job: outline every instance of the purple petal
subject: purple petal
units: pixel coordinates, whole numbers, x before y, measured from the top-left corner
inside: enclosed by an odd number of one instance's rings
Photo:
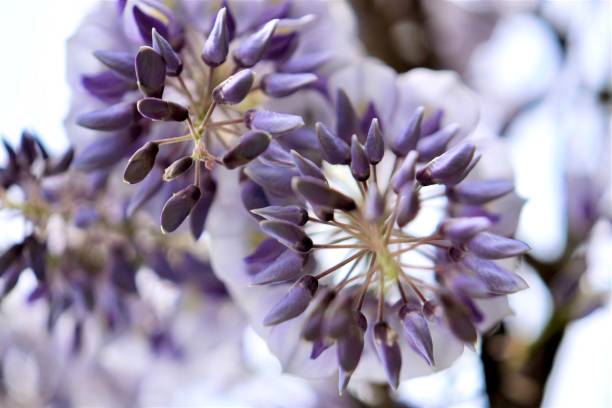
[[[393,191],[399,194],[400,192],[405,186],[414,184],[415,179],[415,175],[416,165],[418,157],[418,152],[412,149],[407,155],[392,180],[392,185]]]
[[[379,321],[374,327],[374,342],[377,353],[385,371],[387,378],[389,384],[395,389],[398,387],[402,361],[400,348],[397,339],[397,334],[385,321]]]
[[[476,205],[481,205],[510,193],[514,190],[514,184],[508,180],[469,180],[461,183],[448,189],[447,194],[451,200],[467,204]]]
[[[316,133],[321,148],[321,152],[324,159],[331,164],[349,164],[351,157],[350,146],[341,139],[332,134],[326,126],[321,123],[316,123]]]
[[[218,66],[225,62],[228,53],[230,37],[228,19],[231,17],[224,6],[217,12],[212,29],[205,42],[202,53],[202,60],[208,65],[212,67]]]
[[[434,366],[433,343],[430,331],[426,320],[422,313],[416,310],[400,310],[400,315],[404,329],[404,333],[411,348],[427,362],[430,366]]]
[[[150,98],[144,98],[138,101],[137,106],[138,112],[142,115],[152,120],[161,121],[174,121],[181,122],[187,120],[189,113],[187,109],[181,105],[176,103],[156,98],[148,97]]]
[[[269,206],[252,210],[251,212],[264,218],[270,220],[274,220],[287,221],[300,226],[304,225],[308,220],[308,212],[302,207],[295,205],[291,205],[287,206]]]
[[[132,102],[126,102],[117,104],[90,112],[79,115],[76,120],[78,125],[91,129],[104,131],[119,130],[127,127],[134,123],[140,116],[136,109],[136,104]]]
[[[119,132],[108,136],[99,138],[87,146],[80,152],[76,156],[74,162],[74,167],[79,170],[87,172],[107,167],[117,163],[131,150],[136,138],[132,132]]]
[[[364,182],[369,178],[370,174],[370,163],[367,155],[363,146],[359,141],[357,136],[353,134],[351,142],[351,161],[350,166],[353,177],[358,181]]]
[[[408,152],[415,149],[419,140],[421,131],[420,129],[424,111],[424,107],[418,107],[414,112],[401,132],[393,141],[391,145],[391,151],[399,157],[407,156]]]
[[[159,19],[155,17],[155,15],[147,13],[136,4],[133,8],[133,12],[134,20],[142,38],[147,44],[152,44],[152,30],[154,29],[159,32],[162,36],[167,37],[168,35],[168,27]],[[154,10],[158,14],[162,12],[158,9],[154,9]]]
[[[486,232],[481,232],[471,239],[468,243],[468,248],[478,256],[489,259],[498,259],[511,257],[521,255],[530,250],[530,247],[526,244],[520,241]]]
[[[431,161],[422,169],[417,172],[417,180],[426,186],[432,184],[443,183],[448,180],[463,174],[470,164],[475,152],[475,145],[468,143],[464,143],[453,148]]]
[[[307,275],[301,278],[288,292],[283,299],[272,308],[264,318],[263,324],[267,326],[278,324],[298,316],[305,311],[316,292],[318,287],[318,281],[311,276]]]
[[[465,268],[474,272],[484,283],[491,293],[501,295],[514,293],[528,288],[527,283],[518,275],[506,270],[498,265],[493,261],[483,259],[468,253],[462,258],[461,262]]]
[[[262,110],[258,110],[250,109],[245,114],[245,123],[248,128],[256,129],[268,132],[274,135],[291,131],[304,126],[304,120],[299,116],[290,114],[280,113]]]
[[[166,73],[166,65],[162,57],[153,48],[146,46],[142,46],[137,53],[135,63],[138,86],[142,93],[150,97],[161,98],[164,90]]]
[[[216,103],[221,104],[226,104],[231,105],[240,103],[246,98],[252,87],[254,79],[254,73],[249,69],[244,69],[232,75],[215,87],[213,91],[213,98]]]
[[[233,54],[235,60],[241,67],[251,67],[258,63],[262,58],[268,47],[279,20],[274,19],[265,24],[257,31],[241,41],[241,42]]]
[[[292,94],[317,80],[316,75],[309,73],[287,74],[289,73],[272,73],[264,76],[262,80],[262,90],[268,95],[274,97],[284,97]]]
[[[183,67],[182,60],[168,41],[154,28],[152,32],[152,43],[153,47],[162,57],[166,65],[166,71],[168,76],[178,76],[181,74]]]
[[[402,190],[399,197],[400,202],[399,203],[397,217],[397,222],[398,226],[403,227],[415,218],[420,210],[420,202],[418,194],[418,190],[407,184]]]
[[[290,73],[297,73],[310,72],[315,70],[330,60],[332,55],[326,51],[314,51],[316,52],[304,53],[292,58],[287,62],[282,65],[279,69],[280,71]]]
[[[341,89],[338,89],[336,95],[336,133],[338,137],[348,144],[352,143],[351,142],[352,135],[356,134],[359,135],[360,133],[357,126],[357,117],[353,107],[345,91]]]
[[[355,209],[356,205],[353,199],[331,188],[324,181],[310,177],[295,177],[291,183],[294,191],[307,201],[314,205],[320,206],[333,209],[338,209],[344,211],[351,211]]]
[[[217,187],[216,183],[207,171],[205,172],[202,168],[202,174],[200,183],[201,197],[197,202],[190,214],[190,230],[193,238],[197,240],[200,238],[204,230],[209,211],[215,197]],[[203,167],[203,163],[199,162],[195,164]]]
[[[368,158],[371,164],[375,164],[379,163],[382,159],[384,155],[384,151],[385,147],[381,128],[378,119],[374,117],[371,122],[367,135],[365,146]]]
[[[305,260],[305,256],[304,255],[291,250],[285,250],[281,255],[256,274],[254,276],[251,283],[255,285],[274,283],[297,279],[302,273]]]
[[[166,202],[162,210],[160,222],[161,224],[162,232],[166,233],[175,231],[182,223],[192,210],[200,198],[201,194],[200,188],[194,185],[190,185],[185,188],[173,194],[171,198]]]
[[[417,145],[417,149],[419,153],[419,162],[426,162],[431,160],[445,151],[448,144],[459,132],[459,126],[455,124],[451,124],[432,134],[427,137],[420,139]]]
[[[230,169],[233,169],[248,163],[260,155],[267,149],[271,139],[271,135],[266,132],[256,131],[251,131],[241,136],[237,144],[224,155],[222,160],[225,166]]]
[[[271,237],[274,238],[289,248],[299,252],[309,252],[313,245],[312,241],[304,231],[298,226],[290,222],[284,221],[262,221],[260,224],[262,230]]]
[[[112,51],[106,51],[100,50],[94,52],[94,56],[107,67],[117,74],[129,81],[136,81],[136,73],[134,68],[135,60],[134,54],[126,52]]]
[[[104,71],[94,75],[83,75],[81,78],[81,83],[88,92],[97,98],[105,102],[116,102],[122,99],[126,92],[136,87],[136,82],[131,82],[118,75],[111,71]]]
[[[138,186],[136,190],[130,198],[126,211],[127,217],[130,217],[158,192],[162,186],[163,182],[161,169],[154,167],[146,178]]]
[[[487,217],[461,217],[459,218],[451,218],[445,221],[444,222],[441,229],[445,235],[452,241],[460,243],[467,241],[479,233],[491,227],[492,223]]]
[[[325,182],[327,181],[325,176],[319,166],[314,163],[308,159],[304,157],[294,150],[292,150],[291,153],[294,162],[299,173],[303,176],[307,176],[320,179]]]

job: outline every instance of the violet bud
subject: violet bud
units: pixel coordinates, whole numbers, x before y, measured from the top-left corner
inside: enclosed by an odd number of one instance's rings
[[[351,162],[350,164],[352,176],[358,181],[364,182],[369,178],[370,174],[370,164],[364,148],[359,141],[356,135],[353,135],[351,142]]]
[[[121,132],[117,132],[105,137],[97,138],[79,152],[74,161],[74,167],[79,170],[86,172],[101,169],[118,163],[123,157],[126,151],[131,151],[137,136],[136,134]]]
[[[243,101],[250,91],[254,80],[254,73],[249,69],[244,69],[232,75],[216,86],[213,91],[213,99],[218,104],[226,104],[230,105],[237,104]]]
[[[298,252],[309,252],[313,245],[312,241],[308,236],[300,227],[293,223],[285,221],[262,221],[260,224],[261,228],[265,233],[274,238],[287,247]]]
[[[325,335],[333,339],[337,339],[343,336],[348,330],[350,326],[357,323],[356,319],[357,317],[356,313],[353,307],[355,302],[353,295],[350,293],[341,292],[340,296],[338,296],[336,301],[332,306],[325,329]]]
[[[157,143],[149,141],[135,152],[129,160],[124,171],[124,181],[130,184],[138,183],[144,179],[154,166],[155,160],[159,150]]]
[[[268,132],[274,135],[288,132],[304,126],[304,122],[302,117],[296,115],[260,110],[250,109],[245,114],[245,125],[249,128],[256,129]]]
[[[190,227],[190,231],[194,239],[198,240],[203,233],[208,214],[213,202],[216,193],[217,187],[215,180],[211,176],[210,172],[203,169],[204,163],[199,161],[194,164],[197,166],[201,166],[200,188],[201,192],[201,198],[199,199],[189,215]]]
[[[163,183],[162,176],[162,172],[156,165],[150,172],[148,176],[139,184],[129,200],[126,210],[126,216],[130,217],[134,214],[159,191]]]
[[[194,160],[191,156],[185,156],[175,161],[166,168],[163,175],[163,181],[169,181],[183,174],[189,170],[193,164]]]
[[[175,121],[179,122],[187,120],[189,116],[189,113],[187,109],[181,105],[174,102],[167,101],[157,98],[150,97],[139,100],[137,103],[138,112],[143,116],[152,120],[165,121]]]
[[[283,253],[255,275],[252,280],[251,283],[255,285],[260,285],[272,283],[277,283],[294,279],[295,279],[301,275],[306,258],[303,254],[287,249]]]
[[[157,98],[161,98],[163,94],[165,83],[166,69],[166,65],[162,57],[153,48],[146,46],[142,46],[137,53],[135,63],[138,86],[142,93],[147,96]]]
[[[269,220],[276,220],[287,221],[300,226],[305,225],[309,218],[307,210],[297,205],[289,205],[285,206],[269,206],[251,210],[252,213]]]
[[[416,165],[418,158],[418,152],[414,150],[411,150],[404,159],[400,167],[394,176],[392,180],[392,188],[395,193],[399,194],[404,187],[408,185],[412,185],[415,180],[415,175]]]
[[[442,119],[444,114],[444,110],[438,109],[422,121],[421,130],[421,137],[425,137],[431,135],[439,130],[440,130]]]
[[[283,97],[288,96],[303,88],[317,80],[317,76],[311,73],[300,73],[296,74],[282,73],[270,73],[263,77],[261,85],[263,92],[272,97]]]
[[[54,162],[49,164],[45,171],[45,175],[49,176],[64,173],[70,166],[74,158],[74,149],[71,147],[65,152]]]
[[[195,185],[188,185],[187,187],[173,194],[171,198],[166,202],[162,210],[161,217],[161,228],[163,233],[167,233],[175,231],[182,223],[190,213],[200,198],[201,194],[200,188]]]
[[[371,164],[375,165],[379,163],[382,159],[384,155],[384,141],[378,118],[374,118],[371,122],[367,135],[365,146],[368,158]]]
[[[474,344],[477,339],[477,334],[476,329],[470,318],[469,312],[465,306],[449,294],[442,294],[440,297],[440,302],[443,308],[447,323],[453,334],[459,339],[469,344]]]
[[[336,135],[349,145],[351,142],[352,135],[359,133],[357,116],[346,92],[342,89],[338,89],[336,95]]]
[[[458,124],[451,124],[426,137],[420,139],[417,145],[417,149],[419,153],[419,160],[422,162],[430,161],[444,152],[449,142],[458,134],[459,128]]]
[[[471,239],[468,243],[469,250],[481,257],[489,259],[499,259],[517,256],[525,253],[530,250],[530,247],[526,244],[520,241],[486,232],[481,232]]]
[[[202,58],[205,63],[211,67],[215,67],[224,63],[227,57],[229,46],[230,38],[228,26],[228,18],[227,9],[224,7],[217,12],[212,29],[205,42],[202,53]]]
[[[134,123],[136,119],[140,117],[136,109],[136,104],[133,102],[126,102],[113,105],[90,112],[82,114],[77,117],[76,122],[79,125],[90,129],[104,131],[119,130],[127,127]]]
[[[514,293],[529,287],[523,278],[516,274],[506,270],[498,265],[493,261],[480,258],[467,252],[460,262],[465,268],[474,272],[485,285],[491,294],[501,295]]]
[[[334,209],[338,209],[344,211],[352,211],[356,209],[356,205],[353,199],[328,186],[324,181],[310,177],[294,177],[291,183],[293,191],[295,192],[305,200],[314,205]]]
[[[475,152],[475,145],[468,143],[464,143],[453,148],[429,162],[425,167],[418,171],[416,177],[419,182],[425,186],[442,183],[443,184],[447,181],[452,180],[459,175],[463,175],[468,167],[469,167]]]
[[[23,243],[16,243],[9,247],[0,257],[0,276],[7,272],[11,266],[20,260],[23,254],[25,247]]]
[[[459,218],[452,218],[445,220],[441,227],[441,232],[452,241],[460,243],[467,241],[479,233],[491,227],[492,223],[487,217],[461,217]]]
[[[368,222],[375,223],[379,222],[383,218],[385,209],[385,201],[383,195],[379,191],[377,185],[372,183],[369,187],[367,193],[365,205],[364,217]]]
[[[391,144],[391,149],[394,154],[400,157],[407,156],[408,152],[415,149],[419,140],[421,131],[420,129],[424,111],[422,106],[416,109],[399,135],[398,134]]]
[[[281,196],[286,196],[292,194],[291,183],[291,179],[299,173],[292,167],[287,167],[267,164],[259,160],[254,160],[245,167],[245,174],[251,179],[258,184],[268,192],[274,195]],[[268,204],[253,207],[258,208]]]
[[[421,311],[410,307],[407,305],[403,305],[399,312],[400,318],[404,328],[404,332],[408,342],[409,346],[431,366],[435,365],[433,351],[433,343],[430,331],[426,319]]]
[[[266,23],[258,30],[242,41],[233,53],[233,56],[238,65],[244,67],[251,67],[258,63],[262,58],[268,47],[275,30],[278,23],[277,18]]]
[[[381,321],[375,324],[373,331],[374,333],[374,344],[379,358],[382,364],[387,377],[388,382],[395,390],[398,387],[402,361],[400,348],[397,339],[397,334],[394,329],[389,326],[386,322]]]
[[[46,275],[47,263],[46,259],[47,253],[47,248],[46,243],[39,240],[33,235],[29,235],[24,241],[24,254],[27,265],[31,268],[39,282],[45,281]]]
[[[339,368],[339,393],[341,394],[346,388],[352,374],[357,367],[364,349],[364,332],[358,324],[354,323],[349,326],[347,330],[337,341],[337,357]]]
[[[332,134],[326,126],[319,122],[317,122],[315,126],[318,140],[320,145],[323,158],[325,160],[331,164],[349,164],[351,160],[351,154],[349,146],[343,140]]]
[[[182,61],[180,57],[169,42],[154,28],[152,30],[152,45],[155,50],[163,59],[166,65],[166,72],[168,76],[176,77],[181,74],[183,67]]]
[[[304,312],[318,289],[318,280],[309,275],[307,275],[300,278],[292,288],[288,292],[268,313],[265,317],[263,323],[266,326],[275,325],[286,321],[298,316]]]
[[[158,31],[164,36],[168,36],[168,26],[162,19],[166,20],[168,17],[158,8],[149,3],[145,8],[138,5],[133,5],[133,13],[134,21],[142,38],[147,44],[151,44],[153,40],[152,35],[152,30],[155,29]]]
[[[130,81],[136,81],[135,62],[135,58],[133,53],[113,51],[101,51],[94,51],[94,56],[102,63],[113,71],[113,72]]]
[[[481,205],[501,197],[513,191],[514,187],[512,181],[506,180],[469,180],[448,188],[447,194],[450,199],[457,202],[473,205]]]
[[[397,222],[398,226],[403,227],[411,221],[416,217],[420,209],[420,202],[418,194],[418,190],[409,185],[408,185],[403,188],[399,194],[399,203],[397,217]]]
[[[326,178],[322,171],[320,167],[310,160],[304,157],[300,154],[294,150],[291,150],[291,155],[297,169],[301,176],[307,176],[320,179],[325,182],[327,182]]]
[[[234,169],[251,161],[257,157],[267,149],[271,139],[271,135],[266,132],[258,131],[251,131],[241,136],[237,144],[228,151],[227,151],[222,160],[225,166],[229,169]]]

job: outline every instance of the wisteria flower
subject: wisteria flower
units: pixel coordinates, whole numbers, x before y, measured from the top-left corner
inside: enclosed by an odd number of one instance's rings
[[[310,159],[296,151],[273,146],[246,167],[238,185],[236,175],[228,174],[221,187],[229,198],[240,188],[244,205],[259,224],[265,238],[255,245],[256,228],[245,228],[245,212],[227,199],[213,204],[210,228],[213,267],[237,300],[244,305],[256,327],[287,370],[307,376],[327,376],[338,370],[340,392],[346,388],[351,378],[387,383],[396,388],[401,380],[447,368],[460,355],[464,344],[474,346],[480,333],[490,328],[508,313],[506,295],[526,288],[524,280],[506,267],[504,260],[524,254],[530,247],[519,241],[491,232],[498,218],[479,213],[455,215],[455,208],[461,204],[477,209],[514,191],[509,179],[480,180],[466,179],[481,159],[477,146],[465,137],[476,124],[478,112],[475,96],[451,73],[417,70],[398,76],[375,62],[369,61],[331,76],[329,92],[337,94],[332,108],[333,126],[315,123],[321,160]]]
[[[75,90],[73,109],[68,119],[71,137],[79,148],[74,166],[81,171],[107,171],[130,155],[123,177],[128,184],[138,184],[126,212],[132,214],[146,203],[158,200],[165,203],[161,211],[161,227],[164,232],[174,232],[188,217],[193,237],[197,239],[202,234],[210,205],[216,193],[216,184],[211,171],[218,166],[231,169],[245,165],[266,150],[272,137],[288,133],[304,125],[299,116],[271,112],[261,106],[267,99],[287,96],[306,88],[320,88],[326,73],[333,65],[327,48],[335,45],[319,41],[319,37],[333,27],[323,2],[179,2],[170,8],[153,1],[121,1],[114,5],[105,2],[84,23],[71,42],[69,56],[70,80]]]

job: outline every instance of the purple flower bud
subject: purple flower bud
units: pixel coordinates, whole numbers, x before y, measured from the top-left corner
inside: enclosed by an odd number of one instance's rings
[[[175,161],[165,169],[163,176],[163,181],[169,181],[183,174],[190,169],[194,162],[192,156],[185,156]]]
[[[237,104],[243,101],[250,91],[254,80],[254,73],[249,69],[244,69],[230,76],[214,88],[213,93],[213,99],[218,104],[226,104],[230,105]]]
[[[156,98],[161,98],[163,94],[165,83],[166,69],[166,65],[162,57],[153,48],[146,46],[142,46],[137,53],[135,63],[137,80],[139,88],[144,95]]]
[[[466,307],[457,300],[451,294],[442,294],[440,297],[440,302],[443,308],[447,323],[453,334],[460,340],[473,345],[477,339],[477,334],[476,329],[470,318],[469,312]]]
[[[190,213],[200,198],[201,194],[200,187],[193,185],[188,185],[187,187],[173,194],[171,198],[166,202],[162,210],[161,217],[161,228],[163,233],[168,233],[176,230]]]
[[[124,173],[124,181],[130,184],[138,183],[144,179],[154,166],[156,157],[159,151],[159,146],[154,142],[149,141],[134,153],[127,163]]]
[[[339,390],[341,395],[348,385],[351,375],[357,367],[361,357],[364,347],[364,332],[358,324],[354,323],[349,326],[347,330],[337,341],[337,356],[339,368]]]
[[[119,130],[127,127],[134,123],[140,116],[136,109],[136,104],[133,102],[126,102],[117,104],[90,112],[79,115],[76,120],[78,125],[91,129],[103,131]]]
[[[396,136],[391,145],[391,149],[394,154],[400,157],[407,156],[408,152],[415,149],[420,138],[421,126],[424,111],[424,107],[418,107],[411,116],[406,125],[400,134]]]
[[[415,173],[416,165],[418,157],[418,151],[413,150],[408,153],[399,169],[393,178],[392,185],[393,190],[397,195],[406,185],[412,185],[415,179]]]
[[[291,150],[291,154],[294,162],[299,173],[303,176],[307,176],[320,179],[325,182],[327,182],[326,178],[321,169],[314,163],[310,160],[304,157],[294,150]]]
[[[351,159],[351,154],[349,146],[341,139],[332,134],[326,126],[319,122],[315,126],[318,140],[321,148],[321,152],[324,159],[331,164],[349,164]]]
[[[419,153],[419,160],[422,162],[427,162],[438,156],[444,152],[449,142],[458,134],[459,126],[455,124],[451,124],[432,134],[427,137],[420,139],[417,145],[417,149]]]
[[[251,212],[264,218],[270,220],[276,220],[287,221],[300,226],[305,225],[309,218],[307,211],[302,207],[295,205],[290,205],[286,206],[270,206],[252,210]]]
[[[173,77],[178,76],[181,74],[183,67],[182,60],[168,41],[153,27],[152,34],[152,43],[153,47],[161,56],[165,62],[167,75]]]
[[[359,120],[358,129],[360,130],[362,137],[360,137],[360,141],[365,138],[362,143],[365,145],[370,128],[373,120],[378,118],[380,116],[376,109],[376,107],[374,103],[370,101],[367,105],[365,112],[361,116]]]
[[[70,148],[65,152],[54,162],[49,164],[49,165],[45,170],[45,175],[49,176],[64,173],[70,166],[74,158],[74,148]]]
[[[268,47],[279,20],[274,19],[265,24],[258,30],[242,41],[234,52],[233,55],[236,62],[243,67],[251,67],[258,63],[262,58]]]
[[[275,325],[286,321],[298,316],[304,312],[318,289],[318,281],[309,274],[300,278],[292,288],[288,292],[283,299],[272,308],[265,317],[263,323],[266,326]]]
[[[357,323],[357,316],[353,307],[355,301],[352,293],[341,292],[340,296],[339,296],[328,314],[329,316],[325,329],[325,335],[333,339],[337,339],[344,335],[348,330],[350,326]]]
[[[469,180],[455,186],[451,187],[447,190],[447,195],[451,200],[467,204],[476,205],[481,205],[510,193],[514,188],[512,181],[506,180]]]
[[[10,267],[21,259],[24,249],[24,243],[17,243],[9,247],[0,257],[0,276],[6,273]]]
[[[327,62],[331,59],[331,55],[327,52],[316,51],[314,52],[304,53],[292,58],[281,66],[279,70],[282,72],[293,73],[297,73],[310,72],[315,70]]]
[[[113,51],[101,51],[94,51],[94,56],[103,64],[122,77],[131,81],[136,81],[136,74],[134,66],[135,62],[135,58],[133,53]]]
[[[403,188],[399,194],[399,203],[397,217],[397,222],[398,226],[403,227],[411,221],[416,217],[420,209],[420,202],[418,194],[418,190],[409,185],[408,185]]]
[[[202,58],[205,63],[211,67],[215,67],[224,63],[227,57],[229,47],[230,37],[228,25],[228,17],[227,9],[224,7],[217,12],[213,27],[205,42],[202,53]]]
[[[358,181],[364,182],[369,178],[370,174],[370,164],[366,153],[364,147],[360,144],[358,139],[356,135],[353,135],[351,142],[351,162],[350,164],[352,176]]]
[[[263,92],[272,97],[284,97],[292,94],[317,80],[317,76],[311,73],[300,73],[296,74],[280,73],[270,73],[263,77],[261,85]]]
[[[366,220],[373,223],[377,223],[383,218],[385,209],[385,202],[384,198],[380,192],[375,184],[371,184],[368,190],[365,205],[364,216]]]
[[[329,306],[336,296],[336,292],[332,290],[326,289],[324,293],[320,296],[319,301],[308,317],[305,320],[302,330],[302,338],[308,341],[315,341],[323,337],[323,327],[325,314]]]
[[[433,353],[433,343],[430,331],[428,326],[427,321],[421,311],[404,304],[400,310],[399,314],[403,324],[404,330],[409,346],[431,366],[435,365]]]
[[[371,123],[368,131],[365,146],[368,158],[371,164],[375,165],[379,163],[382,159],[384,155],[384,149],[385,149],[383,137],[378,118],[374,118]]]
[[[385,371],[387,378],[389,384],[395,389],[398,387],[402,361],[400,348],[397,339],[397,334],[394,329],[389,326],[386,322],[380,320],[374,327],[374,342],[377,353]]]
[[[294,177],[291,182],[292,188],[295,192],[305,200],[314,205],[320,206],[332,209],[337,209],[348,212],[356,209],[356,205],[353,199],[333,189],[321,180],[310,177]]]
[[[295,279],[301,275],[305,261],[305,257],[303,254],[290,250],[285,250],[281,255],[254,276],[251,283],[255,285],[260,285],[272,283],[277,283]]]
[[[431,135],[439,130],[441,126],[441,122],[444,114],[444,110],[438,109],[433,113],[423,120],[421,127],[421,137],[425,137]]]
[[[443,183],[449,180],[453,180],[458,175],[464,174],[465,170],[469,167],[475,152],[475,145],[468,143],[464,143],[453,148],[429,162],[426,166],[417,172],[416,178],[424,186]]]
[[[528,284],[518,275],[506,270],[498,265],[493,261],[480,258],[472,254],[468,253],[460,261],[465,268],[474,272],[485,285],[491,294],[501,295],[514,293],[528,288]]]
[[[462,217],[460,218],[452,218],[445,220],[441,227],[441,230],[445,236],[449,238],[451,241],[461,243],[470,239],[479,233],[491,227],[492,223],[487,217]]]
[[[350,145],[353,134],[359,134],[357,124],[357,116],[351,103],[347,95],[343,89],[338,89],[336,95],[336,133],[338,137],[348,144]]]
[[[248,163],[257,157],[267,149],[271,139],[271,137],[267,132],[255,131],[250,131],[240,137],[238,143],[225,154],[222,160],[225,166],[230,169],[233,169]]]
[[[489,259],[499,259],[517,256],[525,253],[530,250],[530,247],[526,244],[520,241],[486,232],[481,232],[471,239],[468,243],[469,250],[481,257]]]
[[[280,113],[262,110],[258,110],[250,109],[245,114],[245,125],[250,128],[266,131],[274,135],[288,132],[304,126],[304,120],[299,116],[290,114]]]
[[[190,213],[190,229],[192,236],[195,240],[198,240],[203,232],[209,211],[215,196],[217,187],[215,182],[208,171],[201,170],[202,173],[200,181],[200,188],[202,195]],[[195,166],[204,166],[203,162],[196,162]]]
[[[167,121],[175,121],[179,122],[187,120],[189,114],[188,109],[177,103],[151,97],[140,99],[137,104],[138,112],[142,115],[152,120]]]
[[[24,241],[24,255],[27,266],[31,268],[39,282],[44,282],[46,278],[46,274],[47,264],[46,260],[47,254],[47,247],[45,242],[39,240],[33,235],[29,235]]]
[[[285,221],[261,221],[260,225],[263,231],[280,242],[281,243],[289,248],[299,252],[309,252],[313,245],[312,241],[308,236],[300,227],[293,223]]]

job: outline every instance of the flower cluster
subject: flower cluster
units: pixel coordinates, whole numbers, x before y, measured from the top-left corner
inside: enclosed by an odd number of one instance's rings
[[[406,354],[406,345],[428,365],[436,366],[436,352],[430,326],[444,326],[461,342],[473,346],[477,340],[479,327],[488,312],[485,302],[527,288],[524,280],[495,261],[520,256],[530,248],[524,243],[489,231],[496,220],[482,206],[513,191],[512,181],[466,179],[481,157],[473,143],[459,141],[460,127],[453,123],[441,126],[444,111],[433,109],[427,116],[423,107],[415,108],[394,138],[385,134],[375,109],[367,109],[360,118],[345,92],[339,89],[336,100],[336,128],[334,132],[320,122],[315,125],[323,162],[317,163],[294,150],[270,149],[257,161],[247,167],[243,180],[243,200],[268,236],[245,261],[253,285],[275,285],[288,282],[293,283],[284,297],[268,311],[263,320],[264,326],[276,326],[300,317],[300,337],[312,343],[311,359],[316,359],[329,348],[334,347],[339,371],[339,390],[344,390],[357,367],[367,344],[373,345],[390,385],[398,387],[402,368],[402,354]],[[439,198],[448,204],[440,217],[429,217],[428,233],[416,233],[413,227],[421,213]]]
[[[124,172],[124,181],[131,184],[142,183],[134,194],[129,210],[130,214],[159,193],[165,204],[161,212],[162,232],[173,232],[189,217],[192,235],[197,239],[203,232],[208,211],[217,187],[210,171],[217,165],[231,169],[244,165],[266,150],[272,136],[290,132],[304,125],[301,117],[257,108],[266,97],[284,97],[306,87],[315,87],[320,79],[313,72],[326,63],[328,56],[317,51],[296,53],[300,39],[299,32],[313,20],[313,14],[293,16],[291,2],[261,7],[261,16],[245,25],[240,25],[226,2],[214,15],[212,25],[203,30],[185,14],[185,9],[170,10],[156,3],[124,3],[121,10],[123,17],[135,25],[144,45],[134,44],[138,51],[99,50],[93,54],[107,69],[98,74],[83,77],[82,84],[90,94],[106,102],[107,106],[79,115],[76,120],[79,125],[90,129],[111,133],[106,137],[98,139],[78,153],[75,165],[80,170],[90,171],[112,166],[127,154],[131,155]],[[167,136],[176,131],[180,136]]]
[[[84,326],[89,316],[97,316],[109,330],[120,330],[133,320],[134,309],[130,307],[131,299],[138,299],[137,270],[147,267],[161,278],[177,284],[194,286],[209,296],[225,298],[227,293],[222,283],[215,277],[209,264],[195,256],[187,245],[180,242],[165,242],[156,228],[141,219],[126,218],[122,210],[122,200],[106,187],[106,178],[84,176],[70,171],[74,149],[69,150],[56,159],[51,156],[38,136],[24,131],[17,149],[2,141],[8,157],[8,164],[0,170],[0,209],[23,219],[25,228],[23,238],[9,246],[0,256],[1,298],[8,296],[29,268],[37,281],[27,299],[29,303],[44,301],[48,306],[47,328],[53,330],[59,318],[68,315],[74,323],[72,345],[77,352],[83,343]],[[168,322],[161,321],[143,327],[154,348],[164,337]]]

